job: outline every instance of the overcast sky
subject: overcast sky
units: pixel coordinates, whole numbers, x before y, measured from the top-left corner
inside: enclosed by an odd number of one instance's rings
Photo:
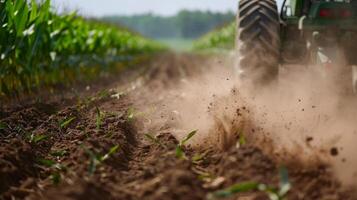
[[[195,9],[204,10],[219,11],[223,12],[228,11],[236,11],[237,5],[238,0],[51,0],[60,11],[64,8],[71,10],[77,10],[83,15],[92,16],[115,15],[128,15],[152,12],[153,13],[161,15],[172,15],[176,14],[179,10],[184,9]]]

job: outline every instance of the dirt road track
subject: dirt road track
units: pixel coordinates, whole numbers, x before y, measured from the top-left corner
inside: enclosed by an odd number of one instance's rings
[[[301,163],[293,159],[281,163],[262,148],[249,141],[239,149],[233,148],[223,152],[218,149],[217,145],[203,144],[192,146],[186,146],[185,151],[188,160],[176,158],[175,151],[178,141],[167,129],[156,129],[157,143],[150,141],[144,135],[146,117],[136,107],[151,106],[162,101],[153,97],[164,90],[177,86],[183,77],[192,77],[207,69],[210,60],[203,56],[167,54],[159,57],[149,64],[143,74],[127,73],[109,84],[100,84],[85,92],[80,92],[79,96],[65,94],[63,98],[51,97],[45,101],[16,105],[4,106],[0,113],[1,122],[0,137],[0,199],[126,199],[151,199],[155,200],[178,199],[206,199],[207,194],[239,182],[254,181],[275,186],[279,185],[279,168],[282,164],[287,167],[292,188],[288,195],[288,200],[342,200],[357,199],[356,193],[352,190],[342,186],[334,176],[328,165],[323,163]],[[264,193],[254,191],[233,196],[228,199],[252,199],[256,200],[269,199]],[[161,127],[170,126],[168,123],[156,125]],[[193,161],[191,160],[201,154],[202,158]],[[113,148],[118,150],[109,153]],[[109,155],[104,160],[105,154]]]

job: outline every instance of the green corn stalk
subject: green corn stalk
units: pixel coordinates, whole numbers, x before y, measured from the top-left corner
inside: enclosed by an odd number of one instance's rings
[[[221,29],[213,31],[195,41],[194,46],[194,50],[199,51],[215,51],[230,50],[234,48],[235,40],[236,29],[235,22],[232,22],[232,23]]]
[[[51,11],[51,0],[46,0],[39,4],[37,0],[1,0],[0,6],[0,97],[9,97],[33,91],[40,87],[58,84],[68,85],[79,79],[91,79],[97,77],[101,71],[107,71],[112,64],[118,62],[125,62],[127,58],[162,50],[162,46],[156,43],[134,34],[124,29],[84,19],[78,16],[74,13],[66,15],[58,15]]]

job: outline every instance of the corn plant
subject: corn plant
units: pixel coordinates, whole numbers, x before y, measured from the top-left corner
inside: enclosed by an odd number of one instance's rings
[[[111,63],[126,61],[132,59],[134,56],[145,53],[150,53],[162,49],[160,45],[120,28],[93,21],[89,21],[77,16],[75,13],[66,15],[57,15],[51,9],[51,0],[45,0],[39,5],[36,0],[0,0],[0,96],[12,96],[26,92],[30,92],[37,88],[59,84],[69,84],[78,79],[88,79],[96,77],[103,71],[110,70]]]
[[[194,49],[200,51],[213,51],[217,50],[220,51],[225,50],[229,50],[234,49],[236,28],[235,23],[232,23],[222,28],[209,33],[196,41],[195,41],[194,45]]]

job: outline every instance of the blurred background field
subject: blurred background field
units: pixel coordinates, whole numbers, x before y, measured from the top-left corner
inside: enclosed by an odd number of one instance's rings
[[[126,16],[108,16],[100,18],[103,21],[123,26],[135,31],[146,37],[154,39],[159,41],[166,45],[170,48],[177,51],[187,51],[195,49],[197,50],[210,47],[208,45],[202,44],[194,45],[194,41],[204,36],[209,32],[213,30],[218,30],[225,27],[230,25],[235,17],[234,13],[230,11],[224,13],[208,11],[201,11],[197,10],[193,11],[185,10],[180,10],[177,14],[170,16],[164,16],[152,14],[151,13],[138,15]],[[210,45],[215,45],[218,42],[231,42],[231,40],[225,41],[221,39],[215,39]],[[207,43],[207,36],[204,41],[200,39],[201,43]],[[218,45],[221,47],[229,45]]]

